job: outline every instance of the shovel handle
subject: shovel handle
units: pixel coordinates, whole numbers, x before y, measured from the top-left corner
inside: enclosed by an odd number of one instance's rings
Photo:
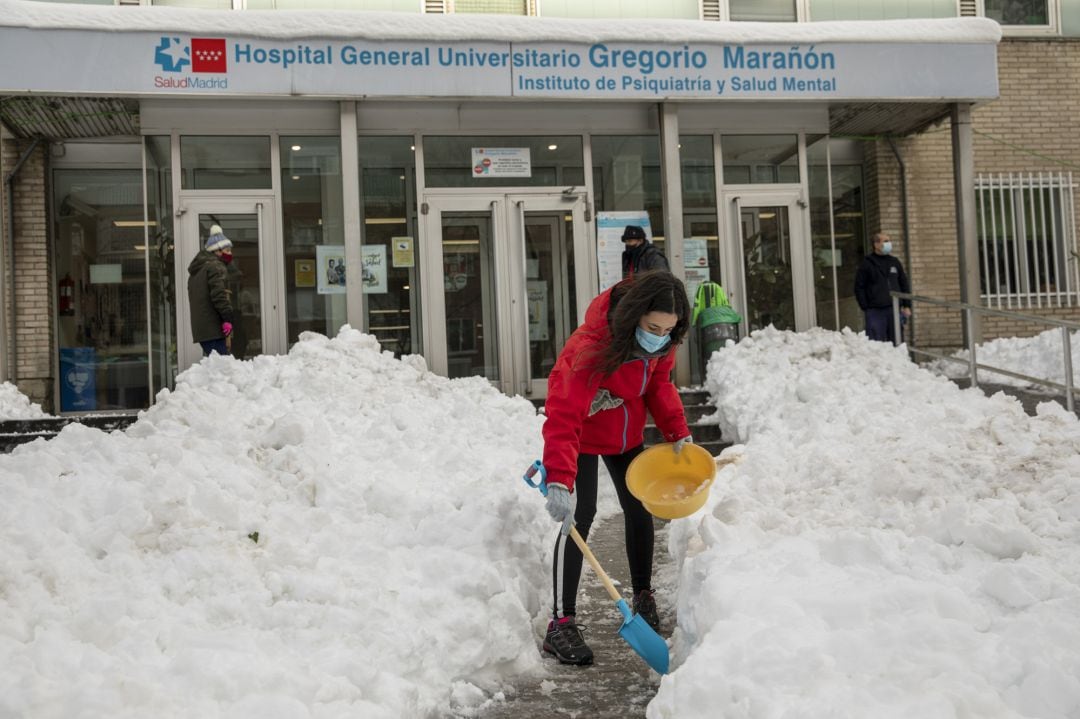
[[[617,602],[622,599],[620,594],[609,577],[604,571],[588,546],[575,527],[571,527],[570,536],[571,536],[594,571],[600,579],[611,599]]]

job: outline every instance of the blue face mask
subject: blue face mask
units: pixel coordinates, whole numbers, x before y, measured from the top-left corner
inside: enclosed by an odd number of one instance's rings
[[[638,343],[645,351],[651,354],[658,352],[669,344],[670,340],[670,335],[659,336],[651,333],[638,326],[635,331],[635,336]]]
[[[881,247],[882,254],[887,255],[891,254],[892,248],[892,244],[889,240],[882,243],[882,249]]]

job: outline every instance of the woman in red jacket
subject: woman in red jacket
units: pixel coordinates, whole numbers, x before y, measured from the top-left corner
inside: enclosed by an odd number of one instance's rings
[[[683,282],[667,271],[652,271],[633,276],[602,293],[588,306],[585,322],[571,335],[548,379],[543,461],[547,474],[547,511],[564,526],[556,542],[553,571],[554,612],[542,647],[564,663],[580,665],[592,663],[593,655],[575,622],[576,596],[583,558],[575,543],[567,536],[573,524],[586,539],[596,511],[598,459],[602,458],[613,481],[625,519],[626,547],[633,589],[633,609],[655,628],[659,619],[651,587],[654,534],[652,517],[626,487],[626,471],[631,461],[644,450],[643,437],[647,409],[667,441],[676,443],[676,452],[691,439],[682,404],[670,377],[674,362],[674,348],[686,337],[691,309]]]

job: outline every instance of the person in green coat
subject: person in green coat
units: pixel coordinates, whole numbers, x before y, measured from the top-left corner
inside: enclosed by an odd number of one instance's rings
[[[199,252],[189,265],[188,290],[192,334],[193,340],[201,345],[205,357],[215,351],[222,355],[229,354],[227,339],[233,332],[233,311],[227,286],[227,266],[232,260],[232,242],[225,236],[220,225],[212,225],[204,249]]]

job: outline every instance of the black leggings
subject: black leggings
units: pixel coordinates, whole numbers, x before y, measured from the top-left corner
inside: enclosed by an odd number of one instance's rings
[[[631,461],[644,450],[644,446],[640,445],[621,454],[601,456],[613,481],[624,516],[626,549],[633,591],[651,589],[651,580],[654,539],[653,519],[638,499],[629,492],[626,485],[626,471]],[[555,544],[553,567],[554,616],[557,618],[576,614],[576,595],[582,567],[583,556],[573,539],[560,533]],[[579,454],[574,493],[576,497],[575,524],[581,536],[587,540],[596,511],[598,484],[598,455]]]

